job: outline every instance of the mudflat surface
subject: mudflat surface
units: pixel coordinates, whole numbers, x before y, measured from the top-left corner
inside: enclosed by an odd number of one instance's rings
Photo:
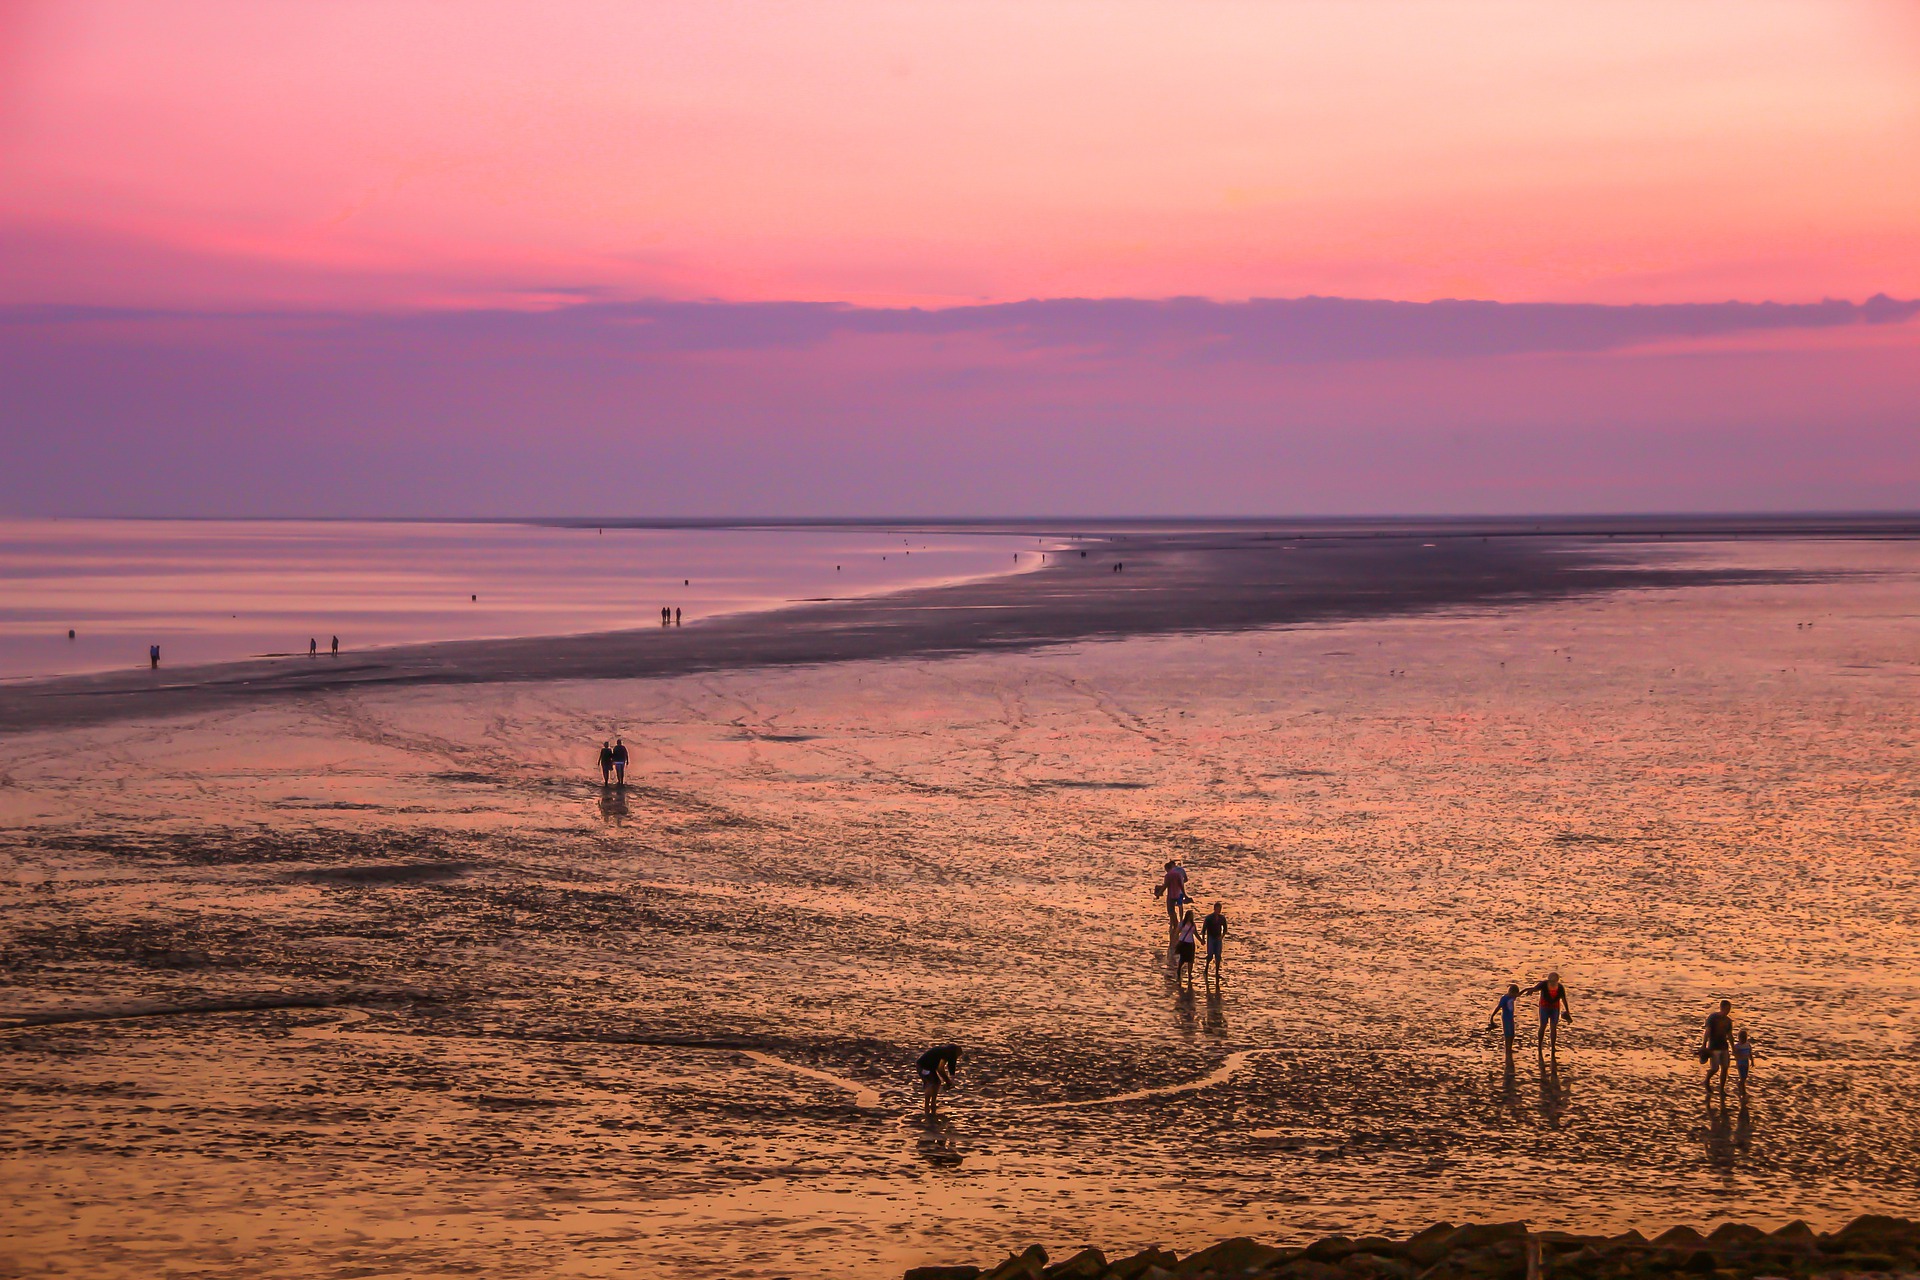
[[[8,922],[0,1083],[11,1105],[0,1147],[13,1271],[67,1276],[465,1274],[879,1277],[1027,1245],[1193,1248],[1236,1233],[1280,1240],[1508,1217],[1590,1231],[1803,1218],[1824,1229],[1865,1210],[1914,1210],[1920,905],[1913,701],[1920,555],[1910,543],[1697,544],[1652,567],[1684,576],[1613,592],[1257,630],[1102,639],[941,658],[902,657],[628,679],[353,687],[0,739],[0,885]],[[1173,855],[1234,922],[1222,984],[1176,984],[1152,879]],[[1504,1059],[1480,1031],[1499,988],[1560,970],[1578,1016],[1554,1057]],[[1711,1002],[1725,996],[1760,1047],[1748,1093],[1704,1096],[1688,1049]],[[925,1045],[965,1044],[962,1086],[936,1124],[916,1118],[910,1062]],[[593,748],[617,731],[636,749],[632,786],[608,792],[590,775]]]
[[[1672,562],[1648,544],[1658,535],[1633,526],[1628,541],[1516,532],[1503,526],[1454,524],[1426,530],[1400,526],[1291,529],[1279,527],[1123,529],[1092,533],[1084,547],[1055,552],[1038,570],[950,585],[707,619],[689,627],[400,646],[363,652],[100,674],[0,686],[0,733],[242,706],[276,698],[363,687],[662,677],[710,671],[1022,649],[1087,639],[1197,633],[1551,599],[1625,588],[1736,580],[1757,571]],[[1023,555],[1062,540],[1043,529]]]

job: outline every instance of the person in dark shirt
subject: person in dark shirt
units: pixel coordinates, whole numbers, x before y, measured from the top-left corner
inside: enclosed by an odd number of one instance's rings
[[[1228,923],[1223,911],[1223,903],[1216,902],[1211,913],[1203,920],[1203,931],[1206,947],[1204,968],[1218,978],[1223,971],[1223,951],[1224,939],[1228,930]]]
[[[610,744],[604,741],[598,759],[603,779],[603,786],[610,785],[614,761],[614,755]]]
[[[1518,983],[1510,983],[1507,993],[1498,1000],[1495,1009],[1489,1018],[1488,1028],[1491,1029],[1496,1018],[1502,1023],[1505,1052],[1509,1058],[1513,1055],[1516,1036],[1516,1008],[1517,1000],[1522,993]]]
[[[611,753],[611,760],[615,773],[616,785],[624,786],[624,777],[629,757],[629,752],[621,738],[616,737],[614,746]]]
[[[1728,1081],[1730,1052],[1733,1038],[1732,1006],[1730,1000],[1722,1000],[1717,1011],[1707,1017],[1703,1030],[1702,1050],[1709,1067],[1705,1079],[1705,1089],[1711,1091],[1717,1074],[1723,1095]]]
[[[958,1045],[947,1044],[930,1048],[920,1056],[915,1065],[924,1092],[924,1114],[930,1118],[936,1114],[937,1100],[942,1088],[952,1088],[962,1050]]]
[[[1536,1044],[1537,1055],[1548,1051],[1557,1057],[1557,1029],[1562,1018],[1570,1024],[1573,1018],[1565,989],[1561,984],[1558,972],[1552,972],[1545,980],[1526,989],[1522,994],[1539,994],[1540,1031]]]

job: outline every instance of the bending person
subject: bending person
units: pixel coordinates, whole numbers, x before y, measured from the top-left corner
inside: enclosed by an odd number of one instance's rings
[[[962,1050],[958,1045],[947,1044],[930,1048],[919,1057],[915,1066],[924,1091],[924,1114],[931,1119],[936,1113],[937,1099],[942,1089],[952,1088]]]

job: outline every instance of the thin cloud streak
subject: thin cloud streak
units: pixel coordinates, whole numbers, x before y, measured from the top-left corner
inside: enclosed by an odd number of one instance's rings
[[[1876,296],[1863,303],[1835,300],[1812,304],[1725,303],[1618,306],[1445,300],[1425,303],[1329,298],[1275,299],[1231,303],[1197,299],[1057,299],[946,309],[866,308],[824,303],[587,303],[545,310],[483,310],[386,316],[333,313],[191,313],[100,307],[21,307],[0,309],[0,323],[17,333],[95,327],[104,332],[138,326],[163,343],[169,329],[205,334],[231,328],[236,341],[270,340],[319,348],[398,342],[410,347],[468,343],[583,344],[649,356],[801,349],[843,338],[984,338],[1018,350],[1061,350],[1129,357],[1151,352],[1166,358],[1304,363],[1412,358],[1466,358],[1544,352],[1599,352],[1673,340],[1901,323],[1920,313],[1920,301]],[[565,286],[543,291],[563,297]]]

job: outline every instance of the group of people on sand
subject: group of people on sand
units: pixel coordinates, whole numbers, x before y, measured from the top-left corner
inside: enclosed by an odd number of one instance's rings
[[[1223,970],[1227,920],[1220,902],[1204,920],[1196,923],[1185,869],[1177,859],[1167,861],[1154,895],[1164,897],[1177,979],[1191,986],[1196,944],[1203,937],[1206,945],[1203,973],[1216,980]],[[1517,1038],[1517,1004],[1525,996],[1538,996],[1537,1055],[1557,1058],[1559,1025],[1575,1021],[1567,990],[1558,972],[1549,972],[1544,979],[1527,987],[1512,982],[1496,1003],[1487,1023],[1488,1030],[1499,1024],[1509,1060],[1513,1054]],[[1732,1002],[1724,999],[1705,1022],[1697,1055],[1707,1067],[1706,1088],[1711,1093],[1717,1080],[1723,1095],[1732,1074],[1737,1071],[1739,1091],[1745,1093],[1754,1050],[1746,1029],[1734,1027]],[[914,1063],[923,1099],[923,1114],[932,1119],[941,1093],[953,1089],[963,1049],[957,1044],[942,1044],[926,1049]]]
[[[1176,858],[1164,863],[1162,880],[1155,888],[1155,895],[1164,897],[1169,925],[1170,953],[1174,960],[1176,980],[1191,986],[1197,943],[1204,937],[1206,949],[1202,973],[1205,980],[1218,981],[1224,974],[1224,941],[1228,931],[1228,922],[1221,902],[1214,902],[1212,912],[1203,919],[1196,921],[1188,888],[1188,873]]]
[[[1487,1025],[1489,1032],[1497,1022],[1501,1025],[1505,1050],[1510,1058],[1516,1044],[1516,1006],[1521,997],[1538,994],[1539,1028],[1536,1038],[1536,1056],[1557,1056],[1557,1038],[1560,1022],[1574,1022],[1566,990],[1557,972],[1550,972],[1544,980],[1526,988],[1512,982],[1491,1013]],[[1704,1087],[1711,1092],[1717,1076],[1721,1093],[1725,1092],[1731,1071],[1738,1071],[1738,1090],[1745,1092],[1754,1050],[1747,1029],[1734,1027],[1731,1001],[1723,999],[1705,1021],[1697,1056],[1708,1067]]]

